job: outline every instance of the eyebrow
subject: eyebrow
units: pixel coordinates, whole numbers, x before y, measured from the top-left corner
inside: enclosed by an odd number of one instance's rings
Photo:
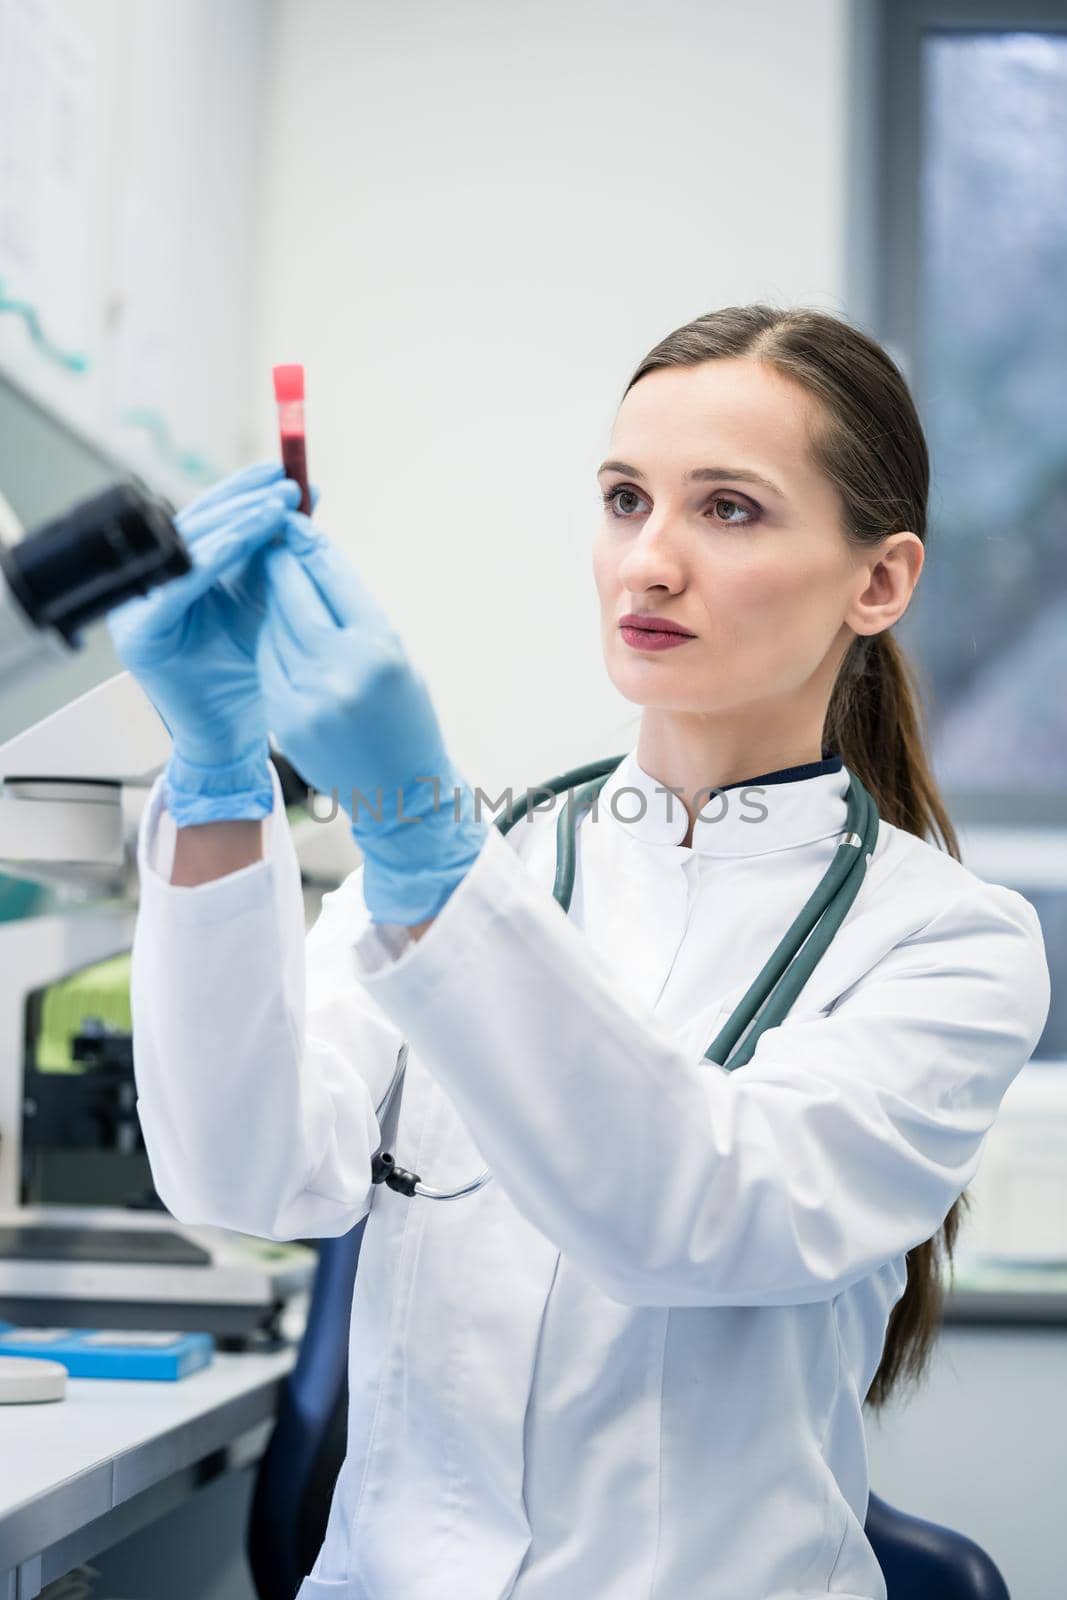
[[[703,467],[693,469],[683,474],[683,482],[728,478],[754,483],[785,499],[784,493],[772,481],[749,469],[738,469],[727,467]],[[620,461],[610,459],[602,463],[597,473],[598,478],[604,471],[616,471],[644,481],[644,474],[635,467]]]

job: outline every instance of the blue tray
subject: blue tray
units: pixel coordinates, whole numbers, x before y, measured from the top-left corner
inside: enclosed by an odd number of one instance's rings
[[[0,1321],[0,1355],[46,1358],[63,1364],[71,1377],[176,1381],[210,1364],[214,1357],[215,1342],[212,1334],[198,1333],[47,1328],[31,1328]]]

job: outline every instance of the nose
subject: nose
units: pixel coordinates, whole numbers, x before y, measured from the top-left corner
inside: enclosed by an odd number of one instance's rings
[[[624,587],[635,594],[650,588],[666,586],[672,593],[684,588],[685,561],[682,534],[668,516],[652,513],[639,530],[635,530],[618,567],[618,577]]]

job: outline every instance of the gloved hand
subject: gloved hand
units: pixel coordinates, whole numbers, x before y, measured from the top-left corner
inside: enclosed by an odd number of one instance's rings
[[[259,634],[257,654],[270,729],[283,753],[315,789],[337,796],[364,856],[364,897],[373,921],[412,925],[435,916],[478,856],[490,824],[474,815],[474,796],[449,757],[426,685],[406,654],[401,639],[349,561],[298,512],[287,517],[291,535],[286,545],[265,552],[268,587],[267,615]]]
[[[263,462],[230,476],[189,504],[174,518],[193,562],[192,571],[112,610],[106,621],[119,659],[142,685],[172,735],[173,747],[165,777],[167,804],[177,826],[234,818],[264,818],[273,805],[266,715],[255,659],[256,637],[265,614],[266,587],[261,558],[270,540],[286,536],[286,511],[299,503],[300,487],[284,478],[281,463]]]

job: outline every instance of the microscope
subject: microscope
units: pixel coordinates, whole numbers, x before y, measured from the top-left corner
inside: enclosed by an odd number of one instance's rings
[[[302,1244],[254,1239],[214,1227],[179,1224],[165,1210],[154,1189],[137,1117],[128,988],[137,896],[135,837],[148,790],[170,755],[170,734],[135,679],[124,670],[0,745],[0,876],[52,889],[55,907],[0,923],[0,1317],[25,1326],[205,1330],[236,1349],[271,1339],[289,1299],[309,1284],[317,1256]],[[0,549],[0,696],[5,698],[82,647],[81,629],[128,599],[192,570],[170,505],[133,478],[116,484]]]

